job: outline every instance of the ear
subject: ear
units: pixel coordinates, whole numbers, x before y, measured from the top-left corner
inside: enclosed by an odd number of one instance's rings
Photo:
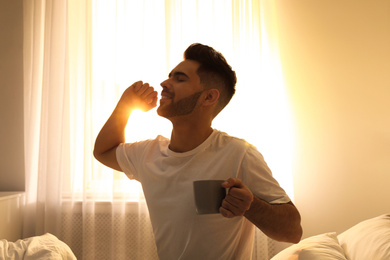
[[[216,105],[219,99],[220,95],[220,93],[218,89],[210,89],[205,91],[206,96],[205,94],[203,105],[208,106]]]

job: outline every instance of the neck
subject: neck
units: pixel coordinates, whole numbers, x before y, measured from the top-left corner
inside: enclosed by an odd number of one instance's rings
[[[177,152],[186,152],[194,149],[204,142],[211,134],[213,131],[210,124],[189,124],[188,123],[178,124],[173,123],[173,128],[169,147],[172,151]]]

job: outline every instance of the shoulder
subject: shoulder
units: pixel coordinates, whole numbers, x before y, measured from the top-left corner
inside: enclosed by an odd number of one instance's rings
[[[214,141],[215,149],[226,152],[233,153],[243,159],[253,161],[264,161],[264,157],[260,152],[255,146],[244,139],[229,135],[227,133],[216,130],[216,135]]]
[[[244,139],[238,137],[232,136],[224,132],[218,130],[214,130],[215,132],[215,139],[214,141],[216,145],[223,146],[229,146],[234,147],[237,149],[241,149],[246,150],[256,148]]]
[[[169,144],[169,139],[163,136],[160,135],[156,137],[157,138],[139,141],[128,143],[123,143],[119,145],[120,149],[124,152],[128,152],[132,150],[137,151],[139,152],[143,150],[156,149],[165,149]]]
[[[122,145],[129,146],[146,146],[156,144],[169,142],[169,139],[161,135],[158,135],[156,138],[152,139],[140,140],[142,141],[128,142],[122,144]]]

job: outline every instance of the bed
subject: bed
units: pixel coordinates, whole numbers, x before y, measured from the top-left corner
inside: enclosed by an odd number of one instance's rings
[[[38,260],[76,260],[76,258],[69,246],[50,233],[46,233],[46,234],[39,236],[32,237],[24,239],[17,240],[16,242],[10,242],[5,239],[0,240],[0,260]]]
[[[339,235],[335,232],[331,232],[318,235],[307,238],[298,243],[287,248],[275,255],[271,260],[345,260],[390,260],[390,213],[363,221],[350,228]]]
[[[369,260],[390,260],[390,213],[363,221],[338,235],[336,232],[331,232],[309,237],[296,244],[285,249],[274,256],[271,260]],[[46,260],[75,260],[76,258],[69,246],[50,233],[44,235],[18,240],[15,242],[10,242],[6,239],[0,240],[0,260],[20,260],[18,259],[30,260],[41,259]]]

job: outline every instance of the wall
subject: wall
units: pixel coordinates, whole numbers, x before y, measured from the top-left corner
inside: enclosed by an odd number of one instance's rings
[[[23,115],[23,42],[23,13],[22,0],[0,0],[0,191],[24,191],[25,187],[24,172]]]
[[[390,0],[340,0],[317,1],[313,0],[285,1],[276,1],[276,10],[278,20],[282,65],[286,83],[290,96],[295,128],[294,190],[296,203],[303,217],[304,237],[329,231],[341,232],[360,221],[390,211],[390,21]]]

